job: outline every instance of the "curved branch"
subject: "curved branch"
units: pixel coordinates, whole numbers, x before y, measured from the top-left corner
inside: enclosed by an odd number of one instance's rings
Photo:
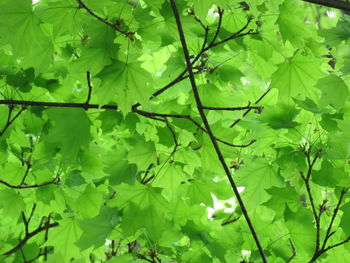
[[[220,32],[222,23],[223,16],[224,10],[219,7],[217,7],[217,10],[219,15],[219,19],[217,27],[213,38],[209,45],[210,46],[214,44]]]
[[[289,239],[289,240],[291,247],[292,251],[292,255],[291,255],[286,262],[287,263],[289,263],[295,258],[296,254],[296,249],[291,239]]]
[[[10,126],[21,114],[25,109],[24,107],[22,108],[21,109],[11,120],[11,118],[13,111],[14,108],[13,105],[10,105],[7,119],[6,123],[4,127],[0,132],[0,137],[5,133]]]
[[[203,106],[202,108],[207,110],[211,110],[228,111],[233,111],[250,110],[255,110],[259,113],[261,113],[263,107],[259,106],[253,106],[235,107],[211,107]]]
[[[133,109],[133,112],[137,113],[145,117],[150,118],[159,117],[168,118],[166,117],[175,118],[186,119],[190,121],[195,125],[201,130],[206,133],[209,134],[208,129],[205,128],[199,123],[195,120],[189,115],[173,114],[166,114],[150,112],[142,111],[144,110]],[[249,144],[239,145],[233,144],[216,137],[215,136],[215,140],[224,144],[232,147],[236,147],[243,148],[248,147],[253,144],[256,140],[253,140],[248,143]]]
[[[41,232],[53,227],[55,227],[59,225],[56,221],[55,223],[48,224],[44,226],[38,228],[32,232],[27,233],[23,239],[14,247],[8,251],[2,254],[5,256],[9,256],[14,253],[20,249],[25,245],[27,241]]]
[[[302,0],[302,1],[310,3],[319,5],[333,8],[341,10],[346,12],[350,12],[350,3],[348,2],[336,0]]]
[[[255,104],[259,103],[271,90],[270,88],[266,90],[254,103]],[[242,119],[241,117],[240,119],[238,119],[233,123],[229,126],[231,128],[237,125]],[[248,109],[244,112],[243,117],[245,117],[248,113],[249,115],[249,112],[253,109]]]
[[[87,82],[88,86],[88,93],[87,98],[85,102],[85,104],[89,104],[89,103],[91,99],[92,88],[91,79],[91,74],[88,70],[86,73]]]
[[[229,41],[243,36],[256,34],[250,30],[246,33],[242,33],[248,26],[252,20],[251,17],[249,17],[246,24],[238,31],[232,35],[218,42],[215,42],[219,33],[221,27],[223,12],[222,8],[221,10],[219,14],[219,23],[217,28],[213,39],[209,45],[206,48],[204,44],[207,42],[207,35],[206,33],[204,43],[202,47],[202,48],[199,52],[191,62],[191,66],[193,66],[199,59],[202,55],[204,53],[212,48],[225,43]],[[176,84],[189,77],[188,74],[186,77],[185,75],[188,70],[184,69],[175,79],[157,91],[153,93],[150,99],[152,99],[158,96]],[[137,108],[142,104],[138,103],[137,103],[132,106]]]
[[[348,190],[348,188],[343,188],[340,195],[338,202],[335,209],[334,209],[331,220],[327,229],[324,241],[323,240],[322,250],[324,250],[326,245],[328,241],[328,240],[334,232],[332,234],[331,232],[333,225],[335,219],[337,215],[341,204],[344,197]]]
[[[126,36],[126,37],[130,37],[135,33],[133,32],[128,32],[124,30],[121,29],[114,24],[113,24],[109,22],[105,19],[99,16],[95,13],[89,8],[87,6],[82,0],[77,0],[77,1],[79,4],[79,8],[82,8],[86,10],[89,14],[97,19],[103,23],[114,29],[116,31]]]
[[[47,182],[41,184],[25,185],[13,185],[5,181],[1,180],[0,179],[0,184],[2,184],[10,188],[17,189],[24,189],[33,188],[37,188],[48,185],[53,184],[57,184],[57,181],[55,180]]]
[[[0,105],[18,105],[31,106],[52,107],[73,108],[79,108],[86,109],[84,108],[91,109],[101,109],[114,110],[118,110],[118,107],[115,105],[105,105],[101,106],[97,104],[74,103],[56,102],[42,102],[36,101],[6,100],[0,100]]]

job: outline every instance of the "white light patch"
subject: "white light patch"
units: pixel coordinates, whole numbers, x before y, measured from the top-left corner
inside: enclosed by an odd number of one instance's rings
[[[326,13],[327,16],[331,18],[333,18],[337,17],[336,12],[329,10],[327,10]]]
[[[219,16],[218,11],[217,13],[217,8],[215,7],[213,7],[209,9],[208,14],[208,15],[210,19],[214,19]]]
[[[41,1],[39,0],[32,0],[32,4],[36,4],[37,3]]]
[[[248,256],[251,254],[251,251],[247,250],[242,250],[242,256],[245,256],[243,257]]]
[[[250,84],[250,81],[247,79],[243,77],[240,78],[240,79],[243,85],[245,85],[245,86]]]
[[[236,206],[236,202],[234,197],[231,198],[227,200],[219,200],[215,195],[211,194],[213,201],[213,207],[207,207],[208,217],[208,219],[213,220],[214,220],[213,216],[217,210],[224,209],[224,212],[230,214],[228,213],[232,213],[235,210]],[[226,204],[230,204],[232,206],[230,207],[226,207],[225,203]]]

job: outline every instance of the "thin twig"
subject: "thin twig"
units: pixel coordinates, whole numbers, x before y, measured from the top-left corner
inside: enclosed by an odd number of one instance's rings
[[[224,226],[235,222],[239,220],[240,218],[240,216],[237,217],[229,220],[227,220],[221,223],[221,226]]]
[[[82,0],[77,0],[77,1],[79,4],[79,8],[82,8],[86,10],[89,14],[97,19],[103,23],[114,29],[116,31],[124,35],[129,38],[131,38],[134,34],[134,32],[128,32],[124,30],[123,30],[116,25],[109,22],[105,19],[99,16],[95,13],[88,7],[87,6]]]
[[[25,109],[23,106],[20,111],[12,118],[11,119],[14,107],[14,105],[10,105],[9,108],[8,115],[6,123],[4,127],[0,132],[0,137],[5,133],[10,126],[21,114]]]
[[[88,93],[87,98],[85,102],[86,105],[88,105],[91,99],[92,88],[91,79],[91,74],[88,70],[86,74],[86,75],[88,87]]]
[[[221,29],[222,22],[224,10],[219,7],[217,7],[217,10],[219,15],[219,19],[217,27],[213,38],[209,45],[210,46],[214,45],[219,34]]]
[[[310,185],[310,180],[312,172],[313,167],[317,160],[320,152],[320,150],[318,150],[313,160],[311,162],[311,156],[310,158],[311,151],[311,147],[305,152],[304,153],[307,159],[308,167],[308,168],[306,176],[301,171],[300,173],[302,179],[303,179],[307,191],[311,206],[313,214],[314,219],[316,224],[316,238],[315,253],[319,250],[320,244],[320,227],[321,229],[320,222],[320,218],[316,210],[316,206],[313,197]]]
[[[340,242],[333,245],[327,247],[324,251],[325,252],[336,247],[337,247],[350,241],[350,236],[348,237],[344,240]]]
[[[48,185],[52,184],[56,184],[58,183],[57,179],[55,179],[53,180],[48,182],[40,183],[42,184],[25,185],[13,185],[5,181],[1,180],[0,179],[0,184],[2,184],[10,188],[17,189],[24,189],[33,188],[37,188]]]
[[[316,262],[319,257],[323,254],[329,250],[333,248],[341,245],[350,241],[350,237],[349,237],[343,241],[338,243],[334,245],[329,246],[326,248],[327,243],[329,239],[336,231],[331,232],[332,230],[333,224],[338,212],[340,206],[343,199],[345,195],[349,188],[343,188],[339,199],[335,209],[334,209],[332,217],[327,229],[326,234],[323,241],[321,246],[320,236],[321,230],[321,217],[326,208],[327,199],[323,201],[323,202],[319,207],[320,211],[317,214],[315,202],[312,193],[310,183],[313,168],[319,158],[320,152],[321,154],[321,149],[317,150],[314,158],[312,160],[311,155],[312,148],[310,145],[307,150],[304,151],[304,154],[306,157],[308,167],[306,176],[303,172],[299,172],[305,184],[306,190],[307,191],[316,225],[316,239],[315,250],[313,255],[309,262],[310,263]]]
[[[20,185],[24,185],[27,177],[32,166],[32,157],[34,149],[34,142],[32,137],[30,136],[29,135],[30,145],[30,152],[28,158],[25,160],[21,160],[25,165],[26,166],[26,170],[23,177],[22,178]]]
[[[199,59],[204,53],[208,51],[214,47],[225,43],[231,40],[248,35],[256,34],[255,33],[251,31],[245,32],[247,33],[242,33],[248,26],[251,21],[251,18],[248,18],[247,22],[240,30],[228,37],[221,41],[216,43],[212,41],[208,46],[203,45],[201,50],[199,52],[195,57],[195,58],[191,60],[191,66],[193,66]],[[187,74],[187,69],[184,69],[175,79],[160,89],[153,93],[150,99],[153,99],[172,87],[176,84],[189,77],[189,75],[185,76],[186,72]],[[216,31],[215,35],[218,35],[221,27],[221,22],[219,16],[219,24]],[[138,103],[137,103],[132,106],[137,108],[142,104]],[[206,37],[203,43],[204,45],[206,42]],[[215,41],[216,39],[218,37],[215,37]]]
[[[267,263],[267,261],[261,245],[245,206],[229,169],[225,161],[222,153],[217,142],[217,140],[212,131],[205,114],[202,108],[203,106],[199,94],[195,79],[193,74],[192,65],[185,38],[179,14],[174,0],[170,0],[171,7],[174,15],[177,26],[180,39],[186,63],[190,81],[192,89],[195,99],[197,107],[199,113],[217,154],[218,158],[220,161],[235,194],[239,204],[247,222],[252,235],[254,239],[263,262]]]
[[[147,184],[147,177],[152,168],[153,168],[154,164],[152,163],[151,163],[146,170],[144,175],[142,179],[141,180],[141,184]]]
[[[204,49],[204,53],[205,52],[212,48],[225,43],[231,40],[244,36],[249,35],[251,35],[258,34],[252,30],[248,30],[247,32],[243,33],[243,31],[247,29],[248,26],[252,20],[252,16],[248,17],[247,22],[240,30],[228,37],[218,42],[213,43]]]
[[[47,259],[48,248],[46,245],[44,248],[44,254],[43,252],[44,257],[44,261],[48,260]],[[47,228],[45,232],[44,242],[45,240],[45,243],[48,239],[48,235],[49,229]],[[47,223],[48,224],[50,223],[51,217],[51,212],[48,216]]]
[[[141,259],[145,260],[151,263],[158,263],[154,261],[154,259],[152,259],[152,260],[147,258],[147,257],[143,255],[138,253],[137,256]]]
[[[174,143],[174,147],[172,151],[159,169],[156,174],[155,174],[147,180],[146,184],[150,181],[152,180],[152,182],[154,181],[156,177],[160,174],[161,171],[169,161],[174,155],[176,153],[177,149],[180,145],[178,142],[176,134],[173,128],[167,119],[168,118],[164,118],[166,122],[168,128],[172,134],[173,139]]]
[[[17,105],[30,106],[51,107],[71,108],[94,109],[119,110],[117,109],[119,108],[115,105],[102,105],[94,104],[76,103],[56,102],[42,102],[38,101],[12,100],[0,100],[0,105]]]
[[[153,117],[155,116],[167,118],[169,117],[171,118],[175,118],[186,119],[190,121],[194,124],[201,130],[204,132],[209,134],[207,129],[203,127],[202,126],[202,125],[193,119],[190,115],[172,114],[167,114],[151,112],[147,112],[142,110],[134,109],[134,112],[146,117]],[[219,142],[232,147],[236,147],[243,148],[248,147],[254,143],[256,141],[254,140],[250,141],[248,144],[238,145],[230,143],[219,138],[215,137],[216,140],[219,141]],[[202,108],[204,107],[202,106],[201,106]]]
[[[228,111],[238,111],[250,109],[249,110],[255,109],[260,114],[263,108],[264,107],[258,106],[252,106],[236,107],[211,107],[203,106],[203,109],[210,110]]]
[[[296,249],[291,239],[289,237],[289,242],[291,246],[292,251],[292,255],[291,256],[286,262],[287,263],[289,263],[295,258],[296,254]]]
[[[35,230],[26,234],[24,238],[14,247],[8,251],[2,254],[5,256],[9,256],[14,253],[20,249],[25,245],[27,241],[41,232],[44,231],[49,228],[55,227],[59,225],[56,221],[55,223],[47,224],[41,227],[39,227]]]
[[[272,89],[267,89],[254,103],[254,104],[258,104],[271,90]],[[241,117],[240,119],[238,119],[229,126],[231,128],[237,125],[242,119]],[[248,109],[244,112],[243,117],[244,118],[251,110],[252,109]]]
[[[349,188],[343,188],[340,195],[338,202],[334,210],[333,211],[332,217],[326,232],[325,238],[323,242],[322,248],[320,249],[324,250],[328,240],[331,236],[332,235],[331,231],[333,226],[333,224],[338,212],[343,199]]]

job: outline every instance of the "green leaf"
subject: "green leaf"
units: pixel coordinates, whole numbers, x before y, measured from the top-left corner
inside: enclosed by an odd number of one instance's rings
[[[259,119],[263,122],[267,123],[270,127],[274,129],[289,128],[293,128],[300,124],[294,121],[294,120],[299,113],[299,110],[287,104],[279,104],[277,105],[264,108],[263,112],[260,117]]]
[[[339,209],[343,211],[343,216],[342,214],[341,220],[339,226],[343,229],[344,233],[348,236],[350,235],[350,226],[348,222],[349,222],[350,218],[350,201],[343,205],[343,206]]]
[[[301,100],[295,99],[294,100],[298,106],[299,106],[303,109],[307,111],[309,111],[315,113],[323,113],[327,112],[326,110],[322,110],[319,106],[320,105],[316,105],[316,103],[312,100],[308,98],[305,98],[305,100]]]
[[[310,31],[307,24],[303,22],[302,10],[297,1],[284,1],[284,3],[280,5],[279,11],[280,11],[277,22],[278,23],[280,32],[284,41],[288,40],[291,43],[296,47],[301,48],[304,44],[305,38],[310,37]]]
[[[200,180],[196,180],[194,181],[189,183],[188,188],[187,196],[190,198],[190,202],[193,204],[199,204],[203,203],[207,205],[208,206],[212,206],[213,200],[211,196],[211,187],[209,187],[208,183],[205,182]]]
[[[323,74],[319,67],[315,67],[314,65],[318,65],[322,63],[321,60],[311,56],[303,56],[297,53],[297,55],[283,63],[278,65],[277,71],[272,75],[272,79],[270,87],[271,89],[274,88],[278,89],[279,93],[278,97],[280,102],[289,102],[293,98],[301,98],[308,97],[312,99],[318,98],[313,87],[317,82],[323,75]]]
[[[131,142],[132,148],[132,150],[128,152],[127,159],[130,164],[136,164],[139,170],[145,170],[151,163],[155,163],[156,162],[157,154],[156,149],[153,142],[146,142],[140,139],[138,140],[134,140]]]
[[[325,38],[325,44],[328,45],[332,46],[336,46],[349,39],[350,37],[350,31],[348,27],[349,23],[349,19],[345,16],[339,20],[335,28],[327,29],[321,29],[319,33],[319,35]]]
[[[34,66],[36,70],[36,74],[46,70],[46,68],[53,62],[53,47],[51,41],[48,36],[44,34],[40,25],[40,21],[32,8],[32,1],[28,0],[15,0],[5,3],[0,6],[0,36],[0,44],[10,44],[16,57],[19,58],[24,57],[23,64],[27,67]],[[11,35],[7,33],[11,31]]]
[[[77,29],[77,21],[79,21],[79,15],[73,7],[73,6],[69,7],[68,3],[64,1],[40,1],[39,4],[47,4],[39,7],[35,10],[38,10],[37,14],[45,23],[52,24],[53,28],[53,38],[57,38],[62,35],[70,34],[74,34]]]
[[[90,184],[86,187],[86,188],[84,192],[80,195],[76,201],[74,206],[76,210],[80,212],[80,214],[84,217],[95,217],[100,209],[100,207],[102,200],[102,194],[99,190],[95,188]]]
[[[197,0],[193,0],[194,10],[195,14],[201,19],[204,20],[206,17],[208,13],[209,9],[212,5],[212,1],[210,0],[205,1]]]
[[[81,109],[57,108],[53,108],[45,111],[49,118],[54,122],[53,127],[49,130],[49,134],[48,141],[58,145],[61,149],[62,154],[65,159],[75,158],[81,147],[87,148],[90,141],[90,129],[91,123],[84,110]]]
[[[84,250],[92,246],[99,247],[105,244],[106,240],[112,232],[119,221],[120,215],[117,209],[113,208],[106,207],[102,207],[99,213],[96,217],[85,219],[80,221],[79,224],[83,232],[80,238],[76,243],[77,246],[83,250]]]
[[[268,201],[263,204],[269,208],[273,209],[279,217],[283,215],[285,210],[287,207],[293,211],[296,212],[299,208],[301,206],[301,202],[299,196],[298,196],[296,191],[292,187],[288,186],[284,188],[272,187],[266,190],[266,191],[271,197]]]
[[[131,106],[136,102],[147,103],[148,99],[152,93],[150,86],[152,82],[152,79],[149,73],[141,67],[141,63],[137,62],[132,62],[126,63],[119,61],[114,61],[111,65],[104,68],[97,76],[97,77],[101,79],[101,85],[98,93],[99,103],[104,104],[108,103],[116,94],[116,99],[119,108],[120,108],[124,115],[131,111]]]
[[[153,181],[152,184],[153,186],[163,188],[164,195],[168,197],[168,199],[172,200],[179,192],[178,191],[182,183],[187,180],[186,174],[182,171],[180,166],[176,166],[174,163],[167,165],[162,168],[159,168],[162,170],[157,171],[157,175]]]
[[[119,208],[124,208],[123,213],[122,226],[123,230],[126,235],[134,235],[138,229],[145,228],[148,236],[152,239],[157,240],[161,239],[162,233],[168,228],[168,222],[166,219],[165,214],[168,209],[167,206],[167,202],[161,194],[161,189],[140,184],[132,186],[123,184],[115,188],[120,198],[116,201]]]
[[[78,257],[80,249],[74,244],[79,238],[82,232],[76,220],[72,219],[64,219],[59,222],[59,226],[54,228],[50,231],[51,239],[45,244],[47,245],[55,247],[55,253],[60,254],[65,262],[69,262],[73,258]]]
[[[349,17],[343,12],[296,0],[175,0],[198,91],[193,90],[189,77],[178,25],[171,2],[164,0],[99,0],[66,1],[62,0],[0,0],[0,254],[26,243],[9,256],[0,256],[0,262],[8,263],[17,262],[79,263],[94,262],[189,262],[193,263],[262,262],[256,241],[242,211],[246,210],[269,263],[286,263],[294,252],[289,239],[294,244],[296,255],[291,262],[349,262],[348,243],[329,249],[315,260],[316,226],[308,192],[312,193],[315,209],[326,201],[327,208],[321,216],[319,233],[321,246],[339,196],[339,190],[349,186],[350,135],[349,62]],[[347,193],[335,220],[326,247],[341,243],[349,234],[349,197]],[[306,189],[302,175],[310,171],[310,189]],[[207,123],[218,141],[215,149],[208,133]],[[47,221],[60,224],[45,231]],[[244,203],[237,202],[237,190]],[[234,183],[226,176],[225,171],[232,175]],[[197,108],[204,107],[204,116]],[[139,110],[151,112],[142,115]]]
[[[304,208],[300,208],[298,211],[294,212],[287,208],[285,211],[286,225],[289,231],[291,239],[296,249],[299,253],[299,257],[305,256],[309,256],[313,253],[315,241],[315,236],[316,236],[314,227],[312,222],[313,220],[311,212],[310,212]]]
[[[243,199],[245,203],[250,209],[254,209],[260,204],[268,200],[269,195],[264,190],[276,186],[281,186],[281,180],[279,176],[278,178],[276,167],[272,164],[269,163],[266,159],[262,158],[258,158],[251,160],[251,162],[237,171],[238,181],[239,186],[246,187],[242,194]]]
[[[104,171],[111,176],[109,180],[111,185],[119,184],[123,182],[130,183],[134,182],[134,178],[136,174],[137,170],[136,165],[130,164],[127,160],[128,152],[124,148],[119,147],[108,153],[104,157],[104,162],[105,164]]]
[[[333,75],[330,75],[326,77],[319,80],[316,86],[318,88],[322,91],[322,96],[320,100],[321,105],[330,105],[337,109],[344,107],[346,101],[348,96],[349,96],[349,88],[341,78],[337,76]]]
[[[2,189],[4,190],[0,190],[0,207],[2,207],[3,211],[3,216],[12,218],[15,220],[19,217],[21,212],[25,209],[25,204],[21,195],[14,190],[12,189]]]
[[[327,160],[323,160],[322,164],[321,165],[321,169],[318,171],[314,171],[312,175],[312,180],[316,183],[322,186],[329,187],[335,187],[342,179],[346,178],[346,173],[343,168],[339,167],[334,167],[334,164]]]

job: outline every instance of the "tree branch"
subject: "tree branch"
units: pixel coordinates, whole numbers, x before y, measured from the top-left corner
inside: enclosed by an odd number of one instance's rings
[[[203,43],[202,49],[199,52],[191,62],[191,66],[193,66],[199,59],[202,55],[204,53],[214,47],[225,43],[229,41],[246,35],[250,35],[255,34],[254,32],[250,31],[243,33],[242,32],[247,28],[251,21],[251,18],[248,18],[247,23],[238,31],[237,32],[221,41],[215,43],[216,40],[218,36],[221,27],[223,12],[222,8],[219,14],[219,23],[217,28],[213,39],[209,45],[205,47],[205,44],[207,40],[207,35],[205,35],[205,39]],[[189,75],[185,76],[187,69],[184,69],[175,79],[166,85],[164,87],[153,93],[150,99],[152,99],[158,96],[176,84],[189,77]],[[132,106],[136,108],[140,106],[140,103],[137,103]]]
[[[291,257],[286,261],[286,263],[290,263],[294,258],[296,255],[296,249],[291,239],[289,239],[290,245],[291,245],[292,253]]]
[[[272,89],[267,89],[254,103],[254,104],[258,104],[271,90]],[[231,128],[237,125],[242,119],[241,117],[240,119],[238,119],[233,123],[229,126]],[[243,117],[244,118],[248,113],[249,115],[249,112],[253,109],[248,109],[244,112]]]
[[[22,178],[20,185],[24,185],[27,177],[32,166],[32,157],[34,149],[34,142],[32,136],[29,136],[30,146],[30,152],[28,158],[24,159],[24,157],[22,157],[22,165],[24,165],[26,166],[26,170]]]
[[[91,97],[92,89],[91,78],[91,74],[88,70],[86,74],[86,75],[88,87],[88,93],[87,98],[85,102],[86,105],[88,105],[90,101]]]
[[[211,107],[203,106],[202,108],[207,110],[211,110],[228,111],[236,111],[247,110],[247,109],[251,110],[255,109],[258,113],[261,113],[263,108],[264,107],[258,106],[253,106],[235,107]]]
[[[325,252],[336,247],[337,247],[350,241],[350,236],[348,237],[344,240],[338,243],[327,247],[324,251]]]
[[[42,102],[36,101],[6,100],[0,100],[0,105],[16,105],[31,106],[52,107],[73,108],[80,108],[85,109],[83,108],[92,109],[99,109],[114,110],[118,110],[118,107],[115,105],[105,105],[101,106],[97,104],[74,103],[56,102]]]
[[[14,247],[8,251],[3,254],[5,256],[9,256],[14,253],[20,249],[25,245],[27,241],[41,232],[46,230],[47,229],[58,226],[59,225],[56,221],[55,223],[46,224],[45,226],[39,227],[35,230],[32,232],[26,233],[25,237]]]
[[[14,107],[15,106],[11,105],[9,107],[8,115],[6,123],[4,127],[0,132],[0,138],[3,135],[10,126],[21,114],[25,109],[23,106],[20,111],[11,119]]]
[[[154,164],[152,163],[151,163],[146,170],[145,173],[140,182],[142,183],[140,184],[147,184],[148,180],[149,181],[147,177],[152,168],[153,168]]]
[[[146,117],[153,117],[155,116],[167,118],[168,117],[175,118],[186,119],[190,121],[194,124],[201,130],[204,132],[209,134],[208,130],[206,128],[202,127],[202,125],[193,119],[190,115],[172,114],[164,114],[151,112],[147,112],[142,110],[134,109],[134,112]],[[226,145],[233,147],[237,147],[242,148],[247,147],[251,145],[256,141],[254,140],[253,140],[247,144],[242,145],[238,145],[227,142],[219,138],[215,137],[216,140]]]
[[[324,241],[321,249],[324,250],[328,240],[334,232],[332,234],[331,232],[335,218],[336,218],[338,212],[343,199],[349,188],[343,188],[340,195],[338,202],[335,209],[334,209],[331,220],[327,229]]]
[[[223,16],[224,10],[219,7],[217,7],[217,10],[219,15],[219,19],[217,27],[213,38],[209,45],[210,46],[214,45],[215,42],[220,32],[222,23]]]
[[[56,179],[54,180],[40,184],[26,185],[13,185],[5,181],[1,180],[0,179],[0,184],[2,184],[10,188],[17,189],[24,189],[33,188],[37,188],[48,185],[53,184],[57,184],[58,181]]]
[[[306,189],[307,191],[311,206],[316,225],[316,237],[315,254],[318,250],[319,252],[320,242],[320,232],[321,228],[320,223],[320,217],[317,212],[310,185],[310,180],[312,172],[313,167],[317,160],[320,152],[320,150],[317,151],[315,156],[313,160],[311,162],[311,156],[310,158],[311,152],[311,147],[305,152],[304,153],[307,159],[308,167],[307,173],[306,176],[301,171],[300,174],[305,184]]]
[[[333,8],[341,10],[346,12],[350,12],[350,3],[348,2],[336,0],[302,0],[302,1],[319,5]]]
[[[225,221],[221,223],[221,226],[224,226],[235,222],[239,220],[241,216],[238,216],[238,217],[231,219],[229,217],[229,220],[225,220]]]
[[[265,256],[261,245],[257,235],[247,211],[239,192],[231,174],[230,170],[227,165],[225,161],[222,153],[217,142],[217,140],[212,131],[205,114],[202,108],[203,107],[193,73],[192,66],[183,29],[179,14],[174,0],[170,0],[171,7],[174,15],[177,26],[180,39],[186,63],[192,90],[193,91],[197,107],[199,113],[210,138],[217,154],[218,158],[222,165],[236,197],[247,222],[252,235],[258,248],[258,250],[264,263],[268,263]]]
[[[303,180],[305,184],[308,195],[312,209],[313,216],[315,220],[316,226],[316,239],[315,250],[313,255],[309,262],[310,263],[316,262],[319,257],[323,254],[329,250],[333,248],[341,245],[350,241],[350,237],[349,237],[343,241],[331,246],[326,247],[327,243],[329,239],[336,231],[331,232],[332,230],[333,224],[339,210],[339,208],[344,197],[348,190],[348,188],[343,188],[340,195],[338,202],[335,209],[334,209],[332,217],[327,229],[326,234],[323,241],[321,246],[320,236],[321,228],[321,217],[324,211],[326,206],[327,200],[324,200],[322,204],[319,207],[319,213],[317,213],[315,202],[312,193],[310,185],[310,181],[312,173],[312,170],[315,164],[318,159],[322,149],[317,150],[315,157],[311,161],[311,151],[312,149],[310,145],[309,149],[304,151],[304,155],[306,156],[308,167],[307,173],[305,176],[302,171],[300,173]]]
[[[79,4],[79,8],[85,9],[89,14],[97,19],[103,23],[114,29],[116,31],[124,35],[129,38],[131,38],[134,34],[134,32],[128,32],[124,30],[123,30],[114,24],[113,24],[109,22],[105,19],[99,16],[95,13],[89,8],[87,6],[82,0],[77,0],[77,1]]]

